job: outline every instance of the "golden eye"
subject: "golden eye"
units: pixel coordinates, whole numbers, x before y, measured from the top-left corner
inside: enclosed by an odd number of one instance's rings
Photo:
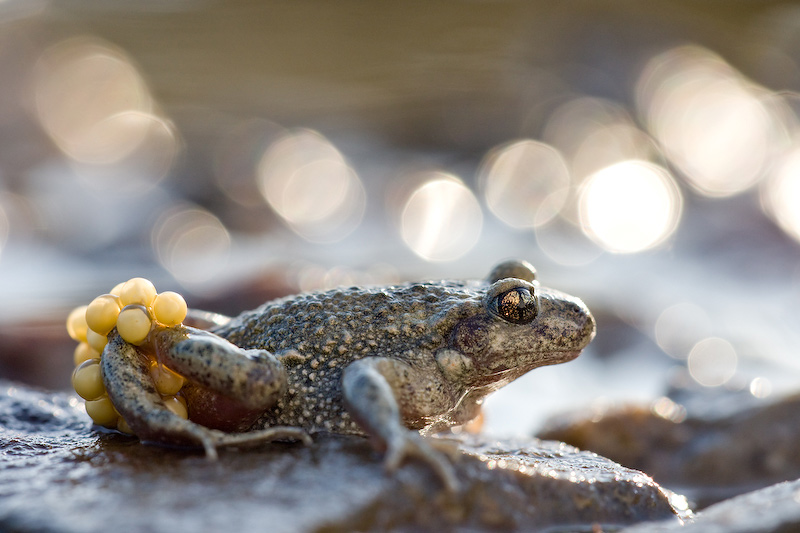
[[[495,301],[497,315],[510,322],[516,324],[525,324],[534,320],[537,314],[537,305],[536,298],[527,288],[517,287],[503,293],[497,296]]]

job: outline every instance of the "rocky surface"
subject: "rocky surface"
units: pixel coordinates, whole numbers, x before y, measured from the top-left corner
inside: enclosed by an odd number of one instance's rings
[[[694,392],[682,390],[671,393],[674,400],[662,398],[650,406],[632,406],[613,409],[601,415],[585,418],[562,417],[537,435],[541,438],[560,440],[585,450],[590,450],[627,466],[646,472],[663,485],[688,496],[697,509],[737,495],[784,481],[798,479],[800,473],[800,394],[772,400],[755,400],[749,395],[722,391]]]
[[[800,480],[792,482],[784,482],[739,496],[711,506],[696,515],[692,521],[683,525],[674,523],[642,524],[624,529],[622,533],[755,533],[760,532],[787,533],[800,531]]]
[[[454,462],[462,490],[453,496],[444,492],[435,476],[421,464],[407,463],[393,476],[385,474],[379,457],[362,438],[317,435],[312,447],[275,443],[254,448],[222,450],[219,462],[208,462],[200,453],[141,445],[135,438],[93,431],[77,397],[40,392],[2,381],[0,395],[0,530],[18,531],[87,532],[116,530],[157,532],[190,531],[293,531],[410,530],[414,529],[564,531],[618,528],[648,521],[667,520],[678,524],[682,499],[660,488],[646,475],[561,443],[531,440],[493,442],[482,437],[459,437],[461,452]]]

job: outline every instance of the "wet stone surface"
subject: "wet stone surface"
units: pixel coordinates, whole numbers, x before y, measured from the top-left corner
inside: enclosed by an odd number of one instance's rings
[[[593,454],[560,443],[535,440],[491,441],[484,437],[460,438],[461,456],[455,461],[462,492],[452,496],[443,491],[436,476],[422,464],[408,463],[392,476],[384,474],[380,457],[363,438],[318,434],[312,447],[275,443],[250,449],[223,449],[218,462],[208,462],[201,453],[141,445],[135,438],[94,432],[76,397],[40,392],[6,382],[0,382],[0,530],[23,531],[93,532],[119,528],[129,531],[264,531],[317,531],[450,529],[455,530],[514,529],[560,531],[589,530],[597,523],[611,530],[647,521],[665,520],[678,524],[677,510],[670,504],[681,500],[658,487],[649,477]]]
[[[622,533],[751,533],[759,532],[787,533],[800,531],[800,479],[792,482],[779,483],[769,487],[738,496],[711,506],[696,515],[692,521],[682,526],[673,522],[641,524],[624,529]]]
[[[645,471],[661,484],[689,497],[693,508],[698,509],[734,496],[800,477],[800,394],[775,399],[755,401],[748,394],[719,391],[703,392],[681,390],[671,392],[672,401],[666,409],[663,403],[650,406],[621,407],[590,418],[565,416],[551,422],[537,437],[560,440],[585,450],[593,451],[629,467]],[[680,418],[669,417],[677,412]]]

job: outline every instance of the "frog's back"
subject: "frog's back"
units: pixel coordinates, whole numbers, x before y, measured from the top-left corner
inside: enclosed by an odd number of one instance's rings
[[[411,348],[433,348],[441,343],[449,324],[481,300],[480,285],[476,282],[450,281],[438,281],[383,287],[352,287],[300,294],[269,302],[257,309],[242,314],[217,333],[243,348],[260,348],[278,354],[291,350],[308,357],[336,358],[342,362],[360,358],[380,351],[382,355],[396,355]]]
[[[364,431],[350,417],[342,402],[341,379],[344,368],[354,360],[370,356],[413,360],[416,365],[435,364],[434,359],[420,354],[430,353],[442,346],[453,323],[479,306],[482,297],[478,283],[460,282],[429,282],[387,287],[366,288],[356,287],[297,295],[270,302],[255,310],[241,315],[216,333],[243,348],[266,349],[280,358],[288,374],[288,391],[273,409],[263,415],[257,426],[264,427],[279,425],[301,426],[310,431],[328,431],[360,434]]]

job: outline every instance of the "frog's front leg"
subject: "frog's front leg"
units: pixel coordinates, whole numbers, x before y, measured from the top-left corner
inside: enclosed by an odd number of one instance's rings
[[[116,332],[112,332],[101,359],[101,373],[111,401],[133,431],[142,441],[176,445],[202,445],[209,458],[216,458],[216,447],[279,439],[296,439],[310,444],[310,439],[305,432],[297,428],[275,427],[255,432],[233,434],[209,428],[178,416],[166,407],[151,378],[148,359],[140,350],[123,340]],[[214,341],[215,336],[206,332],[186,328],[182,330],[170,328],[156,333],[156,351],[160,352],[176,370],[193,380],[199,378],[209,386],[220,386],[220,393],[254,392],[267,406],[276,401],[275,392],[280,392],[285,384],[260,382],[263,390],[259,390],[258,379],[255,384],[244,385],[237,380],[227,383],[206,367],[205,374],[214,374],[217,378],[202,376],[202,364],[186,362],[187,355],[194,351],[183,343],[191,344],[197,340],[199,344],[198,353],[205,353],[207,362],[220,363],[220,359],[240,359],[239,364],[246,369],[261,364],[255,354],[245,358],[239,348],[221,339]],[[275,372],[274,368],[265,372]]]
[[[425,461],[436,472],[449,492],[458,492],[458,483],[454,470],[447,457],[428,442],[416,431],[410,430],[403,424],[403,420],[420,421],[430,414],[428,408],[441,405],[447,395],[442,383],[402,362],[387,358],[371,357],[352,362],[344,371],[342,385],[344,402],[350,414],[372,438],[378,448],[386,450],[385,465],[389,471],[395,470],[406,457],[413,456]]]

